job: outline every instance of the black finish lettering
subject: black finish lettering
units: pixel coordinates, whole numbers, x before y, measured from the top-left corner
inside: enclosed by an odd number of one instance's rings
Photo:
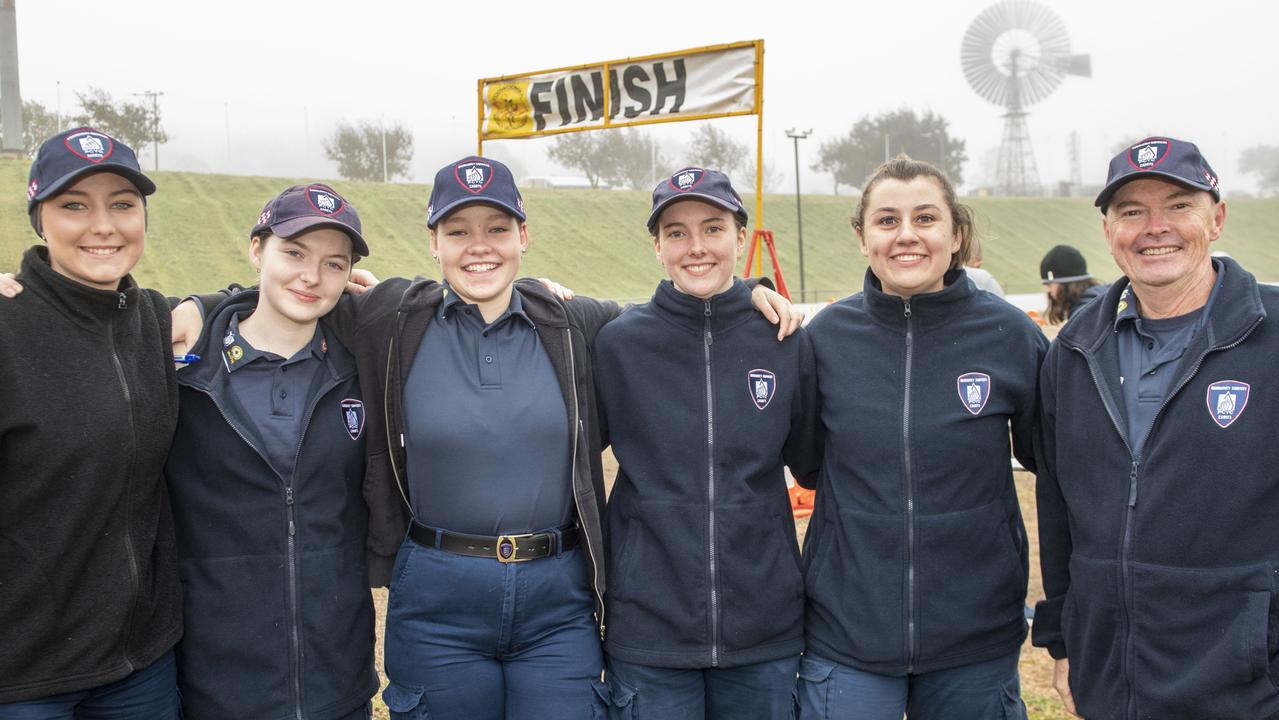
[[[616,119],[620,111],[620,107],[622,94],[622,88],[618,81],[618,75],[615,69],[610,68],[609,73],[610,87],[610,105],[609,116],[610,120]]]
[[[603,94],[603,79],[601,73],[593,71],[590,75],[592,88],[588,88],[584,77],[580,75],[571,76],[570,81],[573,97],[574,114],[577,123],[585,122],[588,118],[588,110],[590,120],[598,120],[602,117]]]
[[[677,59],[673,62],[674,68],[674,78],[669,80],[666,76],[665,66],[662,62],[654,64],[654,72],[656,80],[656,96],[652,112],[655,116],[661,112],[667,98],[673,98],[674,101],[668,113],[677,113],[685,100],[686,80],[686,73],[684,59]]]
[[[642,67],[632,65],[626,68],[623,74],[623,80],[628,97],[639,104],[635,106],[627,107],[624,112],[626,119],[635,118],[649,109],[652,96],[646,87],[641,84],[649,81],[649,77]]]
[[[561,126],[568,126],[572,121],[567,94],[567,88],[565,78],[561,77],[554,82],[555,94],[558,105],[559,113],[561,120]]]
[[[548,81],[541,81],[532,83],[530,90],[530,102],[533,112],[536,130],[540,131],[546,128],[546,121],[545,117],[553,111],[553,106],[542,96],[552,89],[552,83]]]

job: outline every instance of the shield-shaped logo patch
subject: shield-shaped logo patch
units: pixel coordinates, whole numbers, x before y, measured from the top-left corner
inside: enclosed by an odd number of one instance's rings
[[[312,186],[307,188],[307,196],[311,206],[322,214],[329,216],[335,215],[342,210],[343,204],[342,200],[330,192],[326,191],[325,189]]]
[[[1233,380],[1225,380],[1210,383],[1207,390],[1207,406],[1214,422],[1223,429],[1228,427],[1236,421],[1245,409],[1250,395],[1250,384],[1245,382]]]
[[[484,162],[472,161],[461,163],[455,166],[455,178],[459,184],[473,194],[478,194],[484,190],[490,182],[493,174],[491,165]]]
[[[990,396],[991,384],[991,379],[988,374],[977,372],[970,372],[960,375],[957,379],[957,386],[959,397],[966,410],[973,415],[979,415],[986,405]]]
[[[752,401],[759,410],[764,410],[771,401],[776,391],[777,381],[775,374],[771,371],[763,369],[753,369],[748,372],[748,383]]]
[[[365,409],[364,404],[360,399],[342,399],[340,404],[344,426],[352,440],[356,440],[361,436],[365,421]]]
[[[72,153],[84,159],[97,164],[112,154],[114,148],[111,138],[100,133],[86,130],[81,132],[74,133],[65,138],[64,144]]]

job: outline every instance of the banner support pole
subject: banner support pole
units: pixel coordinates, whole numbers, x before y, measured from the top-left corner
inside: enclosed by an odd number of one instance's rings
[[[477,146],[476,155],[482,157],[483,155],[483,131],[485,106],[484,97],[484,80],[480,78],[477,82]]]

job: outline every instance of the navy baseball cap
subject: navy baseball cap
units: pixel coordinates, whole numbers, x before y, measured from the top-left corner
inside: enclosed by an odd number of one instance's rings
[[[369,256],[369,248],[362,235],[362,226],[355,208],[328,185],[316,184],[291,186],[267,203],[250,234],[250,238],[269,232],[281,238],[292,238],[318,227],[333,227],[346,233],[351,239],[354,252],[361,257]]]
[[[652,209],[647,222],[648,231],[656,236],[658,219],[663,211],[672,204],[683,200],[694,199],[703,201],[729,211],[745,226],[748,220],[748,215],[738,194],[732,186],[728,177],[719,171],[692,167],[688,167],[677,171],[654,187],[652,195]]]
[[[509,168],[501,162],[476,156],[469,156],[442,168],[437,172],[429,201],[427,226],[433,229],[444,217],[469,204],[483,203],[495,206],[525,222],[526,218],[523,201]]]
[[[1096,199],[1095,206],[1105,211],[1116,191],[1125,183],[1143,177],[1163,178],[1191,188],[1211,193],[1217,202],[1221,199],[1218,177],[1194,143],[1165,137],[1151,137],[1140,141],[1116,155],[1110,162],[1106,185]]]
[[[33,214],[37,203],[57,194],[85,175],[96,172],[111,172],[127,178],[145,198],[156,191],[156,185],[142,173],[135,152],[131,148],[108,135],[92,128],[81,127],[54,135],[43,142],[30,169],[27,193],[29,214]]]

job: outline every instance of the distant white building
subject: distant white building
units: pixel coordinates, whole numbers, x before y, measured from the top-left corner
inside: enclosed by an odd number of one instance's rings
[[[547,189],[591,189],[591,184],[587,178],[580,176],[535,176],[524,178],[523,186],[530,188]],[[609,189],[608,183],[600,182],[598,189]]]

